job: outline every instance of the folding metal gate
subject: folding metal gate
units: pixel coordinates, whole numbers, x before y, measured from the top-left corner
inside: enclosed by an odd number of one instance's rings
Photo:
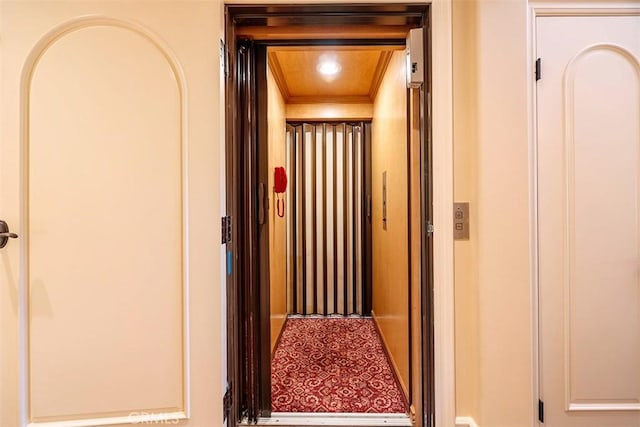
[[[370,238],[371,234],[370,142],[370,123],[288,123],[286,136],[287,162],[291,191],[290,202],[287,206],[287,259],[288,309],[291,314],[312,315],[369,315],[371,308]]]

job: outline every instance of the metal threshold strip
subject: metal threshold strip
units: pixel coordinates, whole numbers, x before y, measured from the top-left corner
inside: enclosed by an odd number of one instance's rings
[[[408,414],[397,414],[343,413],[293,413],[273,412],[271,417],[258,418],[256,425],[288,427],[305,426],[367,426],[371,427],[394,426],[404,426],[408,427],[413,425]],[[249,425],[245,419],[241,425]]]

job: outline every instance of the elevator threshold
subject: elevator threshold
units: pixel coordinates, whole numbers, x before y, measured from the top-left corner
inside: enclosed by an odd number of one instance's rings
[[[256,425],[288,427],[307,426],[330,426],[337,427],[360,426],[378,427],[387,426],[413,426],[409,415],[403,414],[388,414],[332,413],[295,413],[273,412],[270,417],[264,417],[258,418]],[[249,425],[246,420],[240,425]]]

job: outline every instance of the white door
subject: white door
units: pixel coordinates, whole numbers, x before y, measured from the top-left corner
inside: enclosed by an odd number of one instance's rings
[[[544,403],[544,425],[562,427],[589,427],[640,426],[640,12],[634,16],[537,17],[537,56],[541,58],[541,80],[537,81],[538,153],[539,284],[540,322],[540,379],[541,397]]]
[[[37,2],[1,1],[0,6],[1,105],[0,110],[0,216],[19,237],[0,250],[0,425],[4,427],[43,426],[74,426],[159,423],[198,427],[222,424],[221,382],[219,233],[221,164],[218,48],[220,36],[221,5],[216,2],[147,2],[139,1]]]

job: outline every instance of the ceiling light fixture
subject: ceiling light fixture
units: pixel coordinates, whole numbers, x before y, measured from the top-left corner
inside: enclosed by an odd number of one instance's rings
[[[325,76],[334,76],[338,74],[341,70],[341,66],[336,60],[334,56],[322,55],[318,64],[316,68],[319,73]]]

